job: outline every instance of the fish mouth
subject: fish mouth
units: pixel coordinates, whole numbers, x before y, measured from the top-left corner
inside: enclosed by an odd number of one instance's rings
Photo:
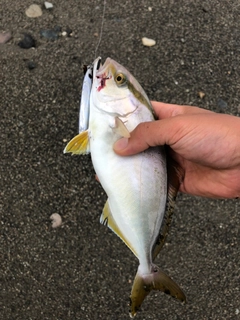
[[[112,78],[112,76],[109,72],[109,70],[108,71],[105,69],[109,69],[109,62],[110,64],[111,59],[109,58],[107,58],[103,66],[101,63],[101,57],[98,57],[94,62],[94,73],[95,77],[97,80],[97,90],[98,92],[102,90],[106,85],[106,81]]]
[[[105,61],[103,65],[100,65],[100,68],[98,70],[96,75],[100,76],[102,73],[106,73],[106,69],[107,70],[109,71],[107,72],[112,71],[113,67],[112,59],[108,57]]]

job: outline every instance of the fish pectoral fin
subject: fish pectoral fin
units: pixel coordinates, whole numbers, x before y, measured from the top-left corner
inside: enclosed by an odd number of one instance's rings
[[[138,271],[134,280],[130,298],[130,308],[129,312],[131,317],[135,316],[141,305],[146,296],[150,293],[151,290],[158,290],[170,295],[175,298],[185,303],[186,298],[183,292],[178,285],[155,265],[153,265],[153,269],[152,273],[146,274],[142,274]]]
[[[111,212],[109,204],[109,201],[107,200],[103,209],[102,215],[101,215],[100,219],[100,223],[109,227],[117,236],[121,238],[121,239],[129,248],[137,258],[137,255],[134,249],[128,241],[122,232],[119,228]]]
[[[130,138],[130,134],[127,128],[124,123],[120,118],[116,117],[115,118],[115,124],[114,128],[112,128],[115,132],[121,136],[126,138]]]
[[[69,142],[68,143],[64,150],[64,153],[81,154],[86,154],[90,152],[89,138],[88,131],[88,130],[82,132],[77,135]]]

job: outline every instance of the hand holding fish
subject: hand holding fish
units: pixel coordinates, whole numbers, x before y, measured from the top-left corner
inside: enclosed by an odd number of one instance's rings
[[[117,141],[114,146],[115,152],[123,156],[135,154],[147,149],[151,146],[164,145],[170,146],[170,154],[180,165],[184,171],[184,177],[181,183],[180,191],[194,195],[215,198],[231,198],[240,197],[240,145],[239,141],[240,133],[240,118],[229,115],[216,113],[196,107],[186,106],[182,106],[157,102],[152,102],[153,107],[159,120],[150,122],[141,123],[132,131],[130,139],[124,138]]]

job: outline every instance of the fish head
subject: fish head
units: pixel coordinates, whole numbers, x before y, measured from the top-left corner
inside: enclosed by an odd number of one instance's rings
[[[131,73],[124,67],[111,58],[107,58],[103,66],[101,63],[101,58],[99,57],[94,61],[92,95],[92,99],[95,106],[105,112],[119,116],[124,116],[135,111],[140,104],[145,105],[153,114],[151,104],[146,94],[141,86]]]
[[[132,75],[123,67],[115,61],[113,59],[107,58],[103,65],[99,64],[99,59],[97,63],[98,63],[99,68],[98,70],[96,66],[96,72],[94,75],[94,87],[101,97],[105,100],[112,100],[124,98],[128,95],[128,84]]]

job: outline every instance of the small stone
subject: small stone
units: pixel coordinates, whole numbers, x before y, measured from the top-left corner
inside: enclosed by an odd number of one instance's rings
[[[58,213],[55,213],[51,215],[50,218],[52,221],[52,228],[56,228],[60,226],[61,226],[62,222],[62,218],[61,217]]]
[[[44,30],[40,30],[40,34],[42,37],[47,39],[53,41],[57,40],[59,36],[59,32],[58,32],[54,30],[51,30],[48,29]]]
[[[36,63],[32,61],[28,61],[27,64],[28,69],[31,70],[35,69],[36,67]]]
[[[152,7],[148,7],[148,11],[152,12],[150,11],[152,11]]]
[[[36,43],[34,38],[29,34],[26,34],[25,32],[24,37],[18,44],[19,47],[26,49],[28,49],[36,46]]]
[[[217,104],[220,109],[226,109],[228,105],[227,102],[226,102],[220,98],[217,100]]]
[[[71,37],[73,32],[71,28],[67,27],[66,30],[67,36],[70,37]]]
[[[53,8],[53,4],[47,1],[46,2],[45,0],[44,5],[47,10],[49,9],[52,9]]]
[[[202,11],[206,13],[210,10],[209,9],[208,5],[202,5]]]
[[[67,36],[67,32],[65,31],[63,31],[62,34],[62,36]]]
[[[33,4],[31,5],[27,8],[25,12],[27,16],[31,18],[35,18],[41,16],[42,14],[42,10],[40,6],[36,4]]]
[[[142,40],[143,45],[146,46],[154,46],[156,43],[156,41],[152,39],[145,37],[143,37]]]
[[[53,27],[55,28],[53,30],[56,32],[60,33],[62,31],[62,27],[57,25]]]
[[[205,97],[205,93],[201,91],[200,92],[199,90],[198,95],[200,98],[201,99],[203,99]]]
[[[4,33],[0,33],[0,44],[4,44],[8,42],[12,37],[11,33],[10,32],[6,32]]]

